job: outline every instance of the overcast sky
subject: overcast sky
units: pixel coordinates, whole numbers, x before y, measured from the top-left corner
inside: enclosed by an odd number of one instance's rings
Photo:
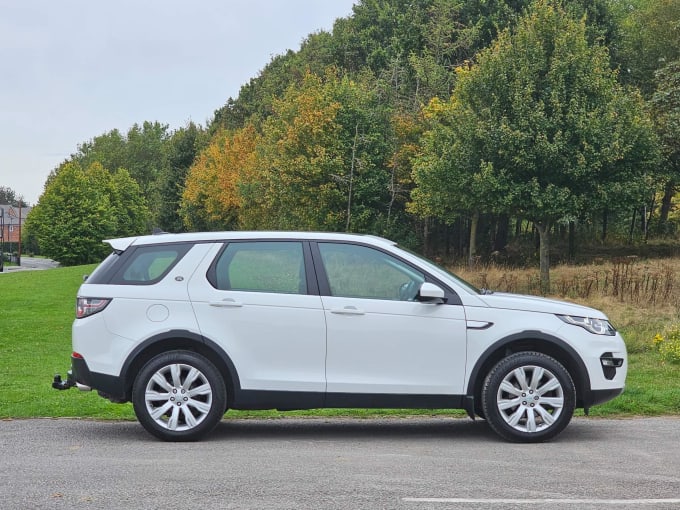
[[[78,144],[116,128],[125,133],[135,122],[158,121],[176,129],[191,121],[204,125],[229,97],[236,97],[241,86],[257,75],[273,56],[298,49],[305,36],[320,30],[331,30],[335,18],[351,16],[354,0],[168,0],[0,0],[0,186],[8,186],[33,205],[37,202],[49,172],[76,151]]]

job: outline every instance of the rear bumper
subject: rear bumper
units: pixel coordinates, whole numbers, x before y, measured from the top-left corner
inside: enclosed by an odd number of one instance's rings
[[[101,396],[115,402],[125,402],[129,400],[126,395],[125,388],[122,379],[119,377],[93,372],[90,370],[84,358],[71,356],[71,370],[69,376],[75,383],[86,386],[98,391]]]

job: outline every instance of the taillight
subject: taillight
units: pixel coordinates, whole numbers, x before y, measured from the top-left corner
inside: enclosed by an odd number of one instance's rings
[[[97,313],[105,309],[107,305],[111,302],[111,298],[82,298],[77,298],[76,315],[78,319],[87,317]]]

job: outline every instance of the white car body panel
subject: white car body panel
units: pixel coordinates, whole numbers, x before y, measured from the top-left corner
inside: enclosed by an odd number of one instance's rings
[[[328,336],[328,351],[326,365],[327,391],[334,392],[438,394],[459,394],[463,391],[466,353],[466,325],[463,307],[404,301],[389,301],[373,299],[358,299],[324,296],[322,299],[326,316]]]

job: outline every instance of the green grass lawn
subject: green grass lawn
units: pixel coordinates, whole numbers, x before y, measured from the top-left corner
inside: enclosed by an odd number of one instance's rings
[[[95,266],[80,266],[42,271],[28,271],[0,275],[0,365],[3,370],[0,379],[0,419],[36,417],[83,417],[105,419],[134,419],[131,404],[113,404],[99,397],[96,392],[58,391],[51,388],[53,375],[60,372],[64,377],[69,367],[71,350],[70,331],[74,315],[76,290],[82,281],[82,276],[92,271]],[[591,416],[618,416],[680,414],[680,364],[661,363],[660,354],[650,351],[631,353],[627,387],[623,395],[610,402],[592,409]],[[226,417],[262,416],[275,417],[296,414],[364,416],[382,415],[443,414],[448,411],[410,410],[320,410],[288,413],[274,411],[252,412],[229,412]],[[634,335],[637,331],[630,329],[622,333]],[[634,327],[645,330],[645,324],[639,324]]]

